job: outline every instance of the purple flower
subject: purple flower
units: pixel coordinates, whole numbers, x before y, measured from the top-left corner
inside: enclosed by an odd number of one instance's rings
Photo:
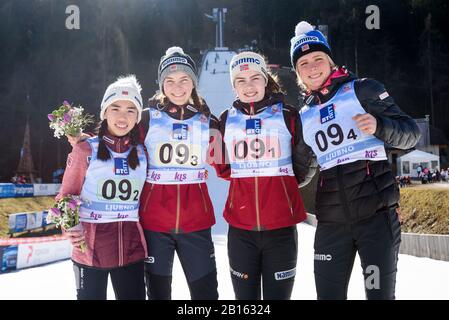
[[[55,216],[60,216],[61,214],[60,210],[58,208],[54,208],[54,207],[50,209],[51,213]]]
[[[48,114],[47,116],[50,121],[54,121],[55,117],[53,114]]]
[[[64,100],[63,103],[64,106],[66,106],[70,107],[70,105],[68,101]]]
[[[64,117],[64,122],[67,123],[69,123],[70,122],[72,118],[71,115],[66,113],[65,115],[64,113],[63,119]]]
[[[78,203],[74,200],[70,200],[68,203],[68,207],[72,210],[76,210],[77,204]]]

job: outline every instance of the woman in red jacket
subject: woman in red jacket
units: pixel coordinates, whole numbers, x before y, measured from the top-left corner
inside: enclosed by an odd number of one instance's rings
[[[228,251],[232,280],[235,293],[237,299],[261,299],[261,277],[263,282],[263,299],[289,299],[293,288],[297,259],[297,237],[296,224],[304,220],[306,216],[293,169],[292,153],[298,138],[295,132],[298,119],[296,109],[284,103],[284,97],[277,82],[267,71],[263,57],[253,52],[242,52],[232,58],[230,65],[231,80],[238,97],[231,107],[220,115],[220,129],[225,147],[226,162],[215,166],[220,177],[230,180],[230,188],[223,216],[229,224],[228,241]]]
[[[192,299],[218,299],[216,268],[213,243],[211,237],[211,228],[215,221],[214,213],[206,183],[206,165],[210,136],[210,128],[218,128],[218,120],[211,115],[207,106],[197,93],[197,73],[194,61],[180,47],[171,47],[161,59],[158,71],[160,94],[150,102],[150,108],[144,110],[141,128],[149,158],[149,166],[140,209],[141,220],[148,246],[149,256],[145,264],[148,294],[150,299],[171,299],[171,287],[174,252],[176,251],[186,276]]]
[[[84,230],[64,232],[73,245],[72,257],[76,281],[77,295],[78,300],[106,300],[108,279],[110,275],[117,299],[145,300],[144,261],[147,254],[145,240],[138,213],[139,197],[145,180],[147,161],[143,147],[139,142],[139,131],[137,125],[141,118],[142,108],[141,88],[134,76],[129,76],[118,80],[107,88],[101,106],[101,123],[98,135],[76,144],[76,138],[72,139],[74,147],[67,160],[67,164],[60,192],[57,196],[57,200],[66,195],[80,195],[83,201],[80,208],[80,221]],[[80,249],[80,244],[83,240],[88,248],[83,253]]]

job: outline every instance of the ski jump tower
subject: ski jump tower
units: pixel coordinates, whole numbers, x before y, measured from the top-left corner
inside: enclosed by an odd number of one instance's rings
[[[216,35],[215,50],[226,50],[229,48],[224,47],[224,30],[225,16],[227,12],[227,8],[213,8],[212,15],[206,14],[205,15],[205,16],[213,21],[216,25]]]

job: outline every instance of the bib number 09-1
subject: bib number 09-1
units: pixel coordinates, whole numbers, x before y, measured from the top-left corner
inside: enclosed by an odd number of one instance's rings
[[[233,154],[234,160],[239,161],[264,160],[271,160],[280,158],[281,154],[280,144],[277,137],[267,136],[260,136],[255,138],[248,138],[240,140],[235,140],[233,143]]]

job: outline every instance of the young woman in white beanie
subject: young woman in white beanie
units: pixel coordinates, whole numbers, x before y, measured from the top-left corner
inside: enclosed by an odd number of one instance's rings
[[[80,208],[80,220],[84,230],[64,232],[73,245],[72,257],[74,268],[78,300],[105,300],[109,275],[110,276],[117,299],[145,300],[144,261],[147,253],[143,230],[139,222],[139,199],[146,175],[147,161],[142,144],[139,144],[139,133],[137,125],[141,118],[142,108],[141,87],[134,76],[126,76],[118,79],[107,88],[101,104],[100,123],[98,135],[76,144],[68,157],[61,189],[56,199],[69,195],[80,195],[83,201]],[[83,253],[80,248],[80,242],[85,242],[87,247]]]
[[[355,255],[359,254],[362,265],[367,299],[394,299],[398,256],[400,241],[400,223],[397,212],[399,205],[399,190],[387,159],[385,146],[402,149],[413,148],[420,136],[416,123],[397,106],[382,84],[372,79],[359,79],[343,67],[337,67],[333,61],[330,47],[324,35],[303,20],[296,26],[295,35],[291,40],[291,61],[297,75],[298,83],[304,95],[304,106],[300,111],[301,128],[306,145],[316,156],[320,169],[316,198],[316,215],[318,222],[315,238],[315,261],[314,265],[317,299],[346,299],[348,286]]]
[[[290,299],[296,272],[298,246],[296,224],[304,220],[306,215],[297,184],[306,180],[306,173],[295,170],[295,153],[303,154],[297,147],[300,136],[297,130],[298,113],[293,107],[285,103],[284,96],[275,78],[268,72],[264,58],[259,54],[252,52],[243,52],[234,56],[230,63],[231,81],[237,96],[232,106],[220,115],[220,129],[225,150],[223,164],[215,166],[219,177],[230,180],[230,187],[224,211],[224,217],[229,224],[228,239],[228,252],[231,277],[236,298],[245,300],[272,299]]]
[[[216,267],[213,242],[211,236],[211,228],[215,221],[213,208],[206,184],[207,175],[205,165],[210,159],[208,151],[212,128],[218,128],[218,122],[197,92],[197,71],[194,61],[180,47],[173,47],[168,49],[161,59],[158,71],[160,91],[149,103],[149,109],[144,110],[142,117],[142,134],[149,157],[148,173],[142,196],[142,204],[140,208],[141,221],[147,241],[149,257],[145,262],[148,299],[166,300],[171,298],[171,288],[174,253],[177,253],[185,274],[192,299],[218,299]]]

